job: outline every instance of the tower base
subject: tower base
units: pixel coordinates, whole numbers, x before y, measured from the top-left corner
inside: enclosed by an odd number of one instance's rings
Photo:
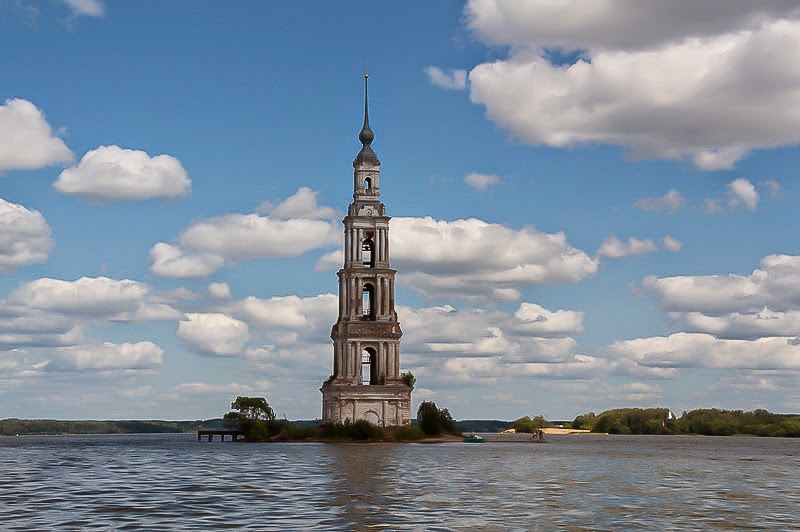
[[[362,419],[381,427],[409,426],[411,422],[411,394],[412,388],[403,384],[395,385],[366,385],[336,384],[332,382],[326,382],[320,389],[323,395],[323,423],[343,423],[347,421],[354,422]]]

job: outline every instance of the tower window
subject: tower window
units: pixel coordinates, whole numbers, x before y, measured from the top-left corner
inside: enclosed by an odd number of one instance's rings
[[[373,241],[369,237],[362,242],[362,261],[363,265],[370,268],[374,267],[374,255],[373,251],[374,245]]]
[[[362,315],[365,317],[374,317],[374,290],[372,284],[367,284],[363,286],[362,299]]]
[[[361,383],[366,385],[371,384],[379,384],[377,361],[376,351],[370,346],[362,351],[362,368]]]
[[[371,188],[372,182],[372,178],[370,177],[366,177],[364,180],[364,189],[366,190],[370,190]]]

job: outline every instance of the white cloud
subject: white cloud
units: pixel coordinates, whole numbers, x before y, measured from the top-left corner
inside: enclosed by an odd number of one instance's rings
[[[149,286],[129,279],[117,280],[104,277],[91,278],[83,277],[74,281],[67,281],[49,278],[42,278],[22,284],[11,292],[7,300],[8,304],[26,309],[56,313],[74,317],[83,316],[118,321],[148,321],[177,319],[180,315],[175,309],[159,300],[152,294]]]
[[[734,312],[717,315],[711,315],[700,312],[674,313],[673,318],[685,320],[687,331],[712,334],[720,338],[748,339],[777,336],[800,336],[800,310],[773,311],[766,306],[757,312]]]
[[[294,218],[298,218],[316,220],[331,220],[339,217],[339,213],[333,208],[318,205],[317,200],[318,192],[306,187],[301,187],[294,195],[288,198],[276,206],[274,206],[269,202],[263,202],[257,209],[257,213],[269,214],[271,218],[279,220],[286,220]]]
[[[775,311],[794,310],[800,309],[800,256],[782,255],[771,255],[761,259],[761,269],[754,270],[749,276],[735,275],[679,276],[661,278],[647,277],[644,281],[644,286],[655,291],[660,297],[662,306],[667,310],[681,312],[700,312],[711,315],[735,312],[747,313],[760,312],[765,306]]]
[[[0,105],[0,175],[3,171],[16,169],[30,170],[60,163],[67,163],[73,160],[73,155],[61,139],[53,135],[51,128],[41,111],[31,102],[21,99],[11,99],[5,101],[5,105]]]
[[[583,330],[582,313],[568,310],[551,311],[533,303],[522,303],[514,314],[497,311],[491,312],[474,308],[457,309],[449,305],[416,309],[405,307],[398,307],[398,315],[404,331],[404,350],[419,365],[456,358],[496,358],[499,366],[528,362],[549,363],[561,363],[570,359],[576,343],[569,335],[579,333]]]
[[[294,329],[309,332],[320,327],[323,332],[329,333],[330,326],[335,322],[338,311],[338,296],[331,294],[324,294],[313,297],[303,298],[296,296],[273,297],[269,299],[261,299],[251,296],[225,307],[233,315],[250,323],[267,328]]]
[[[204,277],[225,266],[230,266],[239,260],[266,258],[292,258],[312,250],[342,243],[341,227],[332,219],[338,216],[334,209],[318,206],[316,201],[317,193],[303,186],[295,195],[276,206],[266,202],[259,206],[259,211],[270,212],[269,216],[236,213],[198,220],[178,236],[178,246],[162,242],[155,245],[150,251],[151,272],[162,277],[194,279]]]
[[[539,305],[531,303],[522,303],[513,316],[522,322],[515,326],[515,330],[519,333],[546,336],[556,336],[577,334],[583,332],[583,313],[567,310],[550,311]]]
[[[273,258],[278,257],[295,257],[313,249],[340,243],[341,239],[339,228],[334,223],[306,218],[279,220],[254,214],[230,214],[200,221],[194,224],[181,234],[179,240],[182,248],[198,252],[205,252],[233,259]]]
[[[621,241],[615,236],[606,238],[597,252],[598,255],[614,258],[618,258],[649,253],[657,250],[655,244],[650,239],[644,240],[640,240],[630,236],[626,243]]]
[[[92,200],[106,201],[111,200],[142,200],[160,197],[172,199],[187,195],[191,187],[191,182],[179,160],[169,155],[149,156],[145,151],[126,149],[114,145],[99,147],[86,153],[77,165],[63,170],[53,185],[60,193],[82,196]]]
[[[625,358],[641,368],[671,369],[680,368],[720,368],[757,370],[800,369],[800,345],[785,337],[766,337],[750,341],[745,340],[720,339],[708,334],[675,333],[667,337],[649,337],[617,342],[605,349],[613,355]]]
[[[470,0],[465,9],[469,25],[484,41],[494,44],[508,44],[520,46],[555,46],[567,49],[630,49],[649,48],[689,37],[697,37],[729,32],[742,28],[756,29],[763,19],[796,15],[798,6],[794,0],[777,0],[769,2],[755,2],[751,0],[708,0],[676,4],[659,0],[595,0],[576,9],[575,0]]]
[[[484,15],[472,17],[472,27],[489,40],[512,45],[510,58],[477,65],[469,75],[472,102],[486,105],[487,115],[525,143],[565,148],[579,144],[614,144],[628,148],[636,157],[689,158],[702,170],[729,169],[753,149],[800,144],[800,116],[787,110],[796,108],[796,88],[800,80],[800,65],[793,58],[800,54],[800,19],[774,19],[754,16],[759,12],[790,13],[788,8],[738,8],[739,15],[720,8],[731,16],[722,17],[715,11],[706,18],[723,19],[721,24],[687,25],[689,8],[643,3],[636,5],[609,0],[575,12],[566,21],[556,22],[554,14],[573,4],[564,2],[552,10],[543,2],[472,2],[467,12],[486,9]],[[598,44],[594,40],[614,26],[610,19],[645,21],[658,14],[667,22],[674,18],[663,11],[684,13],[662,41],[649,34],[665,22],[636,26],[646,30],[638,47],[618,48],[620,35],[638,34],[630,25],[607,42]],[[583,58],[569,66],[550,64],[542,47],[563,44],[585,49]],[[583,35],[585,21],[602,20],[595,35]],[[553,23],[554,31],[540,31],[543,22]]]
[[[18,267],[36,263],[44,262],[53,246],[51,235],[51,229],[42,215],[37,211],[28,209],[21,205],[12,203],[0,198],[0,274],[8,272]]]
[[[672,252],[679,252],[682,247],[682,242],[673,238],[669,235],[665,235],[663,239],[663,246],[665,250]]]
[[[202,353],[220,356],[234,356],[242,354],[245,346],[250,337],[248,324],[221,313],[187,313],[183,320],[179,322],[176,334]]]
[[[199,395],[216,395],[225,394],[229,395],[240,394],[249,394],[256,395],[259,393],[263,394],[267,388],[261,385],[257,388],[252,386],[238,383],[218,384],[210,384],[203,382],[194,382],[190,383],[180,383],[173,388],[182,394]]]
[[[441,88],[452,90],[462,90],[466,88],[467,74],[465,70],[457,69],[452,69],[446,72],[435,66],[429,66],[424,69],[430,83]]]
[[[229,299],[232,297],[230,288],[227,283],[213,283],[209,284],[208,288],[208,292],[211,297],[217,299]]]
[[[82,329],[71,320],[66,317],[56,314],[17,308],[7,309],[0,305],[0,346],[14,348],[23,346],[30,347],[49,347],[74,345],[83,342]]]
[[[335,270],[341,267],[344,262],[344,255],[343,250],[339,249],[326,254],[319,258],[315,265],[315,270],[320,271],[326,271]]]
[[[93,278],[83,277],[75,281],[67,281],[49,278],[42,278],[25,283],[11,292],[8,299],[12,303],[25,306],[29,308],[64,313],[75,313],[85,315],[110,315],[137,309],[149,291],[147,285],[128,279],[120,281],[104,277]]]
[[[110,342],[94,345],[81,345],[58,348],[51,351],[51,358],[45,367],[46,371],[81,371],[90,370],[99,371],[122,370],[142,370],[151,369],[161,366],[163,359],[163,350],[154,343],[147,341],[133,343],[115,344]]]
[[[196,279],[205,277],[223,267],[225,262],[224,258],[212,253],[200,253],[196,254],[186,253],[176,246],[161,242],[154,245],[149,252],[150,264],[150,271],[156,275],[161,277],[187,279]]]
[[[502,182],[500,176],[477,173],[470,173],[465,177],[464,182],[468,185],[480,191],[484,191],[491,185],[497,184]]]
[[[735,209],[741,206],[745,206],[749,211],[755,211],[759,199],[759,195],[754,186],[747,179],[739,178],[727,184],[727,186],[730,198],[728,204],[731,209]]]
[[[663,197],[653,198],[643,198],[636,201],[632,206],[638,209],[667,214],[674,214],[685,206],[687,202],[686,198],[676,189],[670,189]]]
[[[490,224],[477,219],[438,221],[431,218],[407,218],[397,217],[392,219],[390,236],[393,262],[402,275],[398,276],[398,281],[418,292],[432,297],[447,296],[485,297],[505,301],[519,300],[519,287],[532,284],[559,284],[576,282],[595,273],[598,266],[598,261],[568,244],[563,233],[549,234],[527,227],[517,231],[499,224]]]
[[[82,15],[100,17],[104,15],[104,6],[102,0],[63,0],[72,10],[74,15],[78,16]]]

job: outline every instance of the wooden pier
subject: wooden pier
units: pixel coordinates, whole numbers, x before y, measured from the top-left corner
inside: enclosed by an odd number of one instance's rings
[[[215,435],[220,435],[220,441],[225,441],[225,435],[231,435],[231,441],[237,441],[239,437],[244,435],[243,431],[235,430],[205,430],[199,429],[197,432],[197,441],[200,442],[204,436],[207,437],[207,442],[212,442]]]

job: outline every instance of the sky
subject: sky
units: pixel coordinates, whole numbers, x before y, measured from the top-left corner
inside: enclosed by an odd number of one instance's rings
[[[332,371],[331,327],[337,319],[337,270],[342,266],[343,217],[352,198],[352,168],[363,118],[365,69],[369,71],[370,119],[382,172],[381,195],[390,216],[391,266],[397,270],[396,307],[402,328],[401,368],[417,376],[411,411],[426,399],[448,409],[456,419],[516,419],[525,415],[561,420],[618,407],[667,407],[676,412],[706,407],[800,413],[800,248],[798,233],[800,142],[800,10],[796,1],[506,0],[359,2],[0,0],[0,227],[0,418],[111,419],[204,419],[222,416],[237,395],[265,396],[281,418],[312,419],[321,416],[320,386]]]

